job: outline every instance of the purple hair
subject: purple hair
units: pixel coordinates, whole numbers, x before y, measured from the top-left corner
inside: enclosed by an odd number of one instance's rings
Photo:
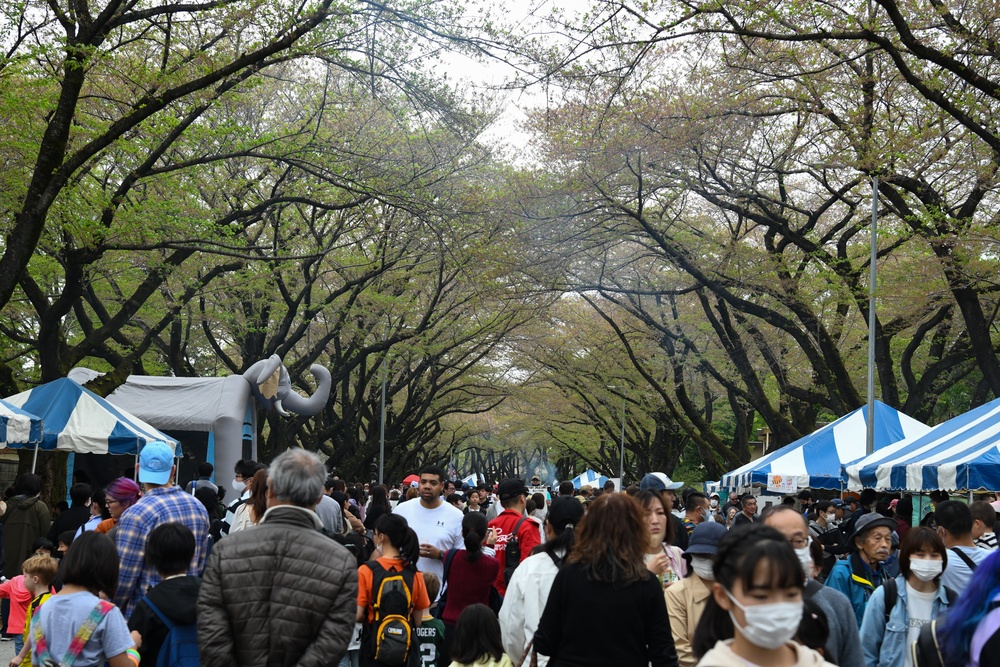
[[[106,488],[106,496],[110,499],[114,499],[126,509],[134,504],[139,499],[140,493],[140,488],[137,483],[130,479],[124,477],[120,477],[112,481]]]

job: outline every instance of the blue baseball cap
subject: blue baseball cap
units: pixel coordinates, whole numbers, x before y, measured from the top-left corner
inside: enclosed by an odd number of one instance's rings
[[[174,464],[174,458],[175,452],[174,447],[162,441],[150,441],[141,449],[139,457],[139,472],[138,476],[139,482],[152,484],[163,485],[168,483]]]
[[[690,537],[688,548],[684,552],[685,554],[715,556],[719,542],[728,532],[725,526],[713,520],[698,523]]]

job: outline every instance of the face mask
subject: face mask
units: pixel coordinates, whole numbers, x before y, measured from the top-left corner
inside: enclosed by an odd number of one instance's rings
[[[729,612],[734,625],[749,642],[761,648],[772,650],[784,645],[796,635],[802,617],[803,605],[801,601],[797,602],[772,603],[747,606],[741,605],[727,590],[726,592],[731,601],[744,612],[747,625],[743,628],[738,624],[732,611]]]
[[[942,573],[943,567],[943,560],[917,559],[912,559],[910,562],[910,570],[912,574],[922,581],[927,582],[932,581]]]
[[[800,549],[794,549],[797,556],[807,579],[809,579],[812,572],[813,564],[809,545],[806,546]]]
[[[710,558],[702,556],[692,556],[691,564],[695,574],[703,579],[711,581],[714,581],[713,564],[713,560]]]
[[[232,489],[238,492],[241,492],[245,489],[245,485],[243,481],[238,480],[234,478],[232,482]]]
[[[836,518],[836,514],[834,513],[829,513],[825,515],[826,521],[827,523],[831,525],[835,525],[837,520]]]
[[[706,522],[711,521],[711,513],[707,510],[702,509],[702,513],[703,521]]]
[[[710,505],[712,509],[717,508],[719,504],[718,500],[714,499],[710,499]]]

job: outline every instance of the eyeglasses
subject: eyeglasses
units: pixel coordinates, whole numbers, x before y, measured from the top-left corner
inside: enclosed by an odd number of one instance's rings
[[[803,537],[797,536],[788,540],[794,549],[800,549],[805,548],[811,546],[812,541],[811,536]]]

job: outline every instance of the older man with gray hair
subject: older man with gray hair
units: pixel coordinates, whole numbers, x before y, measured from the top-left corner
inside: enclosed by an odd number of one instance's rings
[[[213,549],[206,566],[198,602],[198,635],[201,665],[253,667],[280,664],[297,665],[301,667],[336,665],[345,653],[354,628],[357,605],[357,564],[350,552],[320,532],[322,523],[314,511],[324,491],[325,468],[316,455],[303,449],[291,449],[278,456],[269,467],[267,509],[257,526],[234,534],[220,541]]]

